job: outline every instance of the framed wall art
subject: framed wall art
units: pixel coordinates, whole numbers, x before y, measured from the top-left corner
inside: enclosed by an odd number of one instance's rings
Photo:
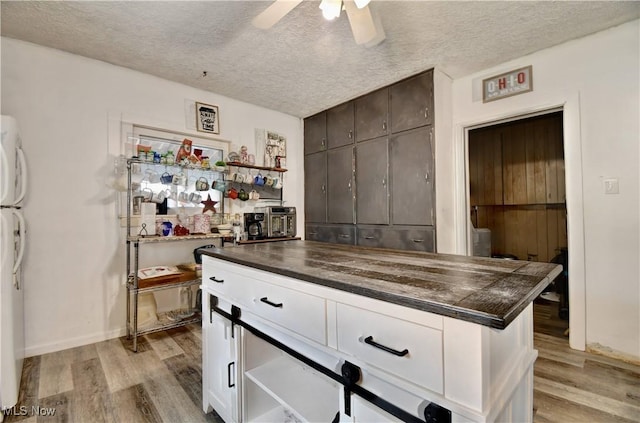
[[[219,125],[219,111],[218,106],[197,102],[196,103],[196,127],[197,131],[213,134],[220,134]]]

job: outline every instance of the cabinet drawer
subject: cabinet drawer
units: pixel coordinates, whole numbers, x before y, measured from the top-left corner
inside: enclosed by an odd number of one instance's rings
[[[326,344],[326,308],[324,299],[291,289],[270,283],[255,277],[243,274],[242,268],[215,260],[208,260],[203,256],[203,282],[207,288],[239,306],[240,308],[321,344]]]
[[[435,252],[435,232],[433,227],[429,227],[406,229],[387,228],[375,227],[366,227],[358,226],[358,232],[357,241],[358,245],[371,247],[397,249],[417,251]]]
[[[324,345],[326,344],[326,308],[324,299],[286,288],[260,281],[252,280],[253,283],[246,287],[249,303],[248,310],[261,317],[308,338]]]
[[[322,242],[355,245],[356,239],[355,233],[356,231],[354,225],[306,225],[305,230],[305,240]]]
[[[338,349],[382,370],[438,393],[443,393],[443,352],[442,331],[388,316],[342,304],[337,304]]]
[[[244,287],[241,283],[237,274],[231,272],[223,265],[218,261],[203,255],[202,260],[203,264],[202,269],[202,279],[203,285],[215,294],[223,297],[228,300],[242,301],[244,293]]]

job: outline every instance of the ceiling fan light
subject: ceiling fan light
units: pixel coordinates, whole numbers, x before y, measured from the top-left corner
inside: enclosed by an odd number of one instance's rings
[[[323,17],[328,20],[332,20],[339,17],[341,9],[342,4],[342,0],[322,0],[322,1],[319,7],[322,11]]]
[[[354,0],[354,2],[357,8],[360,9],[361,9],[367,6],[370,2],[370,0]]]

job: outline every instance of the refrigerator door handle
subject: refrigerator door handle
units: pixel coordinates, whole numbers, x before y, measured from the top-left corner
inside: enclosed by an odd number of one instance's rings
[[[15,199],[13,203],[17,205],[20,201],[22,201],[25,196],[27,188],[27,172],[26,161],[24,152],[21,148],[17,148],[17,155],[19,160],[20,168],[20,172],[19,177],[21,177],[21,191],[19,195]],[[15,176],[18,177],[18,175]]]
[[[7,156],[5,151],[4,146],[0,145],[0,159],[2,162],[2,185],[0,193],[0,204],[4,205],[7,200],[6,197],[8,195],[9,185],[9,166]]]
[[[13,270],[14,280],[14,284],[18,289],[16,275],[22,263],[25,247],[26,239],[25,235],[26,229],[26,223],[23,215],[21,211],[17,209],[11,209],[13,214],[17,217],[19,224],[19,230],[20,244],[17,256],[15,260]]]

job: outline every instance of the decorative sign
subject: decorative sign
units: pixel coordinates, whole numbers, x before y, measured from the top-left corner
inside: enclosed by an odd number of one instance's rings
[[[201,132],[205,132],[215,134],[219,134],[219,114],[217,106],[196,102],[196,129]]]
[[[286,164],[286,146],[287,140],[285,136],[269,130],[256,128],[255,132],[255,136],[258,149],[258,154],[255,156],[260,160],[264,157],[263,166],[267,167],[284,168]]]
[[[532,73],[532,66],[528,66],[523,68],[518,69],[492,77],[483,80],[483,103],[492,101],[528,92],[533,90]]]

